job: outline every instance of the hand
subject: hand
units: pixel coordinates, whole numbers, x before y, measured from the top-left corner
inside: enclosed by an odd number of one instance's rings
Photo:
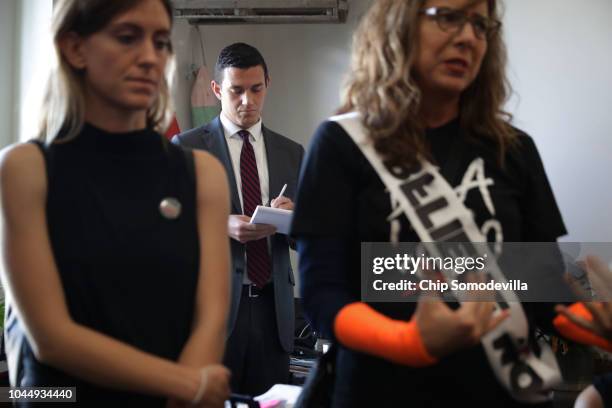
[[[201,401],[197,405],[199,408],[211,408],[215,407],[222,408],[224,407],[224,402],[229,398],[230,392],[229,382],[230,372],[225,366],[218,364],[214,364],[205,367],[202,369],[203,373],[202,375],[206,376],[206,384]]]
[[[242,243],[250,241],[262,239],[275,233],[277,228],[272,225],[266,224],[251,224],[249,216],[232,214],[228,219],[228,233],[230,237]]]
[[[229,383],[230,371],[225,367],[219,364],[213,364],[200,369],[193,369],[193,376],[198,385],[205,380],[205,385],[200,403],[194,404],[190,401],[183,401],[175,399],[169,399],[166,404],[166,408],[186,408],[194,406],[201,408],[223,408],[225,400],[229,399],[230,390]],[[205,376],[204,380],[201,378]]]
[[[588,255],[584,261],[580,263],[586,271],[590,284],[596,295],[597,299],[604,301],[610,301],[612,298],[612,272],[602,259],[596,256],[592,256]]]
[[[288,210],[293,210],[294,208],[294,204],[290,198],[283,196],[281,196],[276,198],[271,201],[270,206],[273,208],[278,208]]]
[[[604,262],[599,258],[595,256],[587,256],[585,261],[580,264],[585,268],[592,288],[599,299],[609,300],[605,302],[583,302],[584,306],[588,309],[594,319],[588,320],[583,317],[573,314],[565,305],[556,305],[556,311],[566,317],[575,324],[595,334],[608,340],[612,341],[612,305],[609,301],[612,297],[612,272]],[[569,282],[576,293],[583,298],[588,298],[582,289],[579,285]]]
[[[416,313],[416,321],[420,331],[423,342],[428,352],[437,359],[453,353],[454,351],[476,345],[482,337],[500,324],[509,315],[505,310],[494,316],[494,302],[465,302],[458,310],[451,310],[443,301],[432,299],[418,302]]]
[[[477,301],[481,299],[491,299],[493,295],[489,291],[479,294],[470,293],[470,299],[478,300],[465,302],[456,310],[450,309],[446,303],[441,301],[436,295],[426,294],[419,299],[415,315],[416,322],[419,329],[424,346],[431,355],[437,358],[443,357],[463,348],[467,348],[476,345],[484,335],[496,328],[501,322],[509,316],[507,310],[494,313],[496,303],[489,301]]]
[[[612,305],[608,302],[583,302],[584,306],[589,310],[594,320],[589,320],[583,317],[574,314],[565,305],[557,305],[555,310],[569,319],[573,323],[580,327],[608,340],[612,342]]]

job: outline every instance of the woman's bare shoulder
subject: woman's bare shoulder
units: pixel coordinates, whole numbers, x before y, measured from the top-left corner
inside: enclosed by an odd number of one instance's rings
[[[41,192],[46,189],[46,175],[44,157],[39,147],[31,143],[19,143],[8,146],[0,151],[0,181],[2,188],[2,194],[23,194]]]

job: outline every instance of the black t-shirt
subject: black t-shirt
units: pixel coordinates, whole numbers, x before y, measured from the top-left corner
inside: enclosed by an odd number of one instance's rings
[[[339,124],[325,121],[316,131],[303,166],[293,219],[292,235],[298,240],[302,295],[305,310],[317,330],[328,336],[333,336],[332,325],[336,314],[346,304],[360,300],[360,242],[390,242],[390,227],[391,201],[382,182],[363,154]],[[435,165],[440,166],[442,174],[457,192],[465,191],[464,205],[473,212],[476,223],[490,241],[518,241],[541,242],[554,241],[566,231],[538,152],[531,138],[520,132],[518,145],[506,153],[503,167],[499,165],[497,145],[489,139],[467,137],[456,120],[426,133]],[[353,405],[379,402],[367,396],[390,392],[381,401],[414,402],[415,406],[423,406],[417,401],[462,399],[474,403],[489,401],[496,394],[511,407],[515,404],[495,379],[481,347],[477,346],[444,359],[435,366],[423,369],[398,366],[374,357],[341,348],[337,398],[349,399]],[[387,316],[408,321],[414,310],[414,304],[398,303],[377,303],[370,305]],[[397,220],[400,224],[399,240],[406,242],[420,241],[403,213]],[[470,371],[470,380],[482,384],[471,388],[463,376]],[[438,393],[446,388],[451,394]],[[400,395],[406,388],[411,394]],[[392,389],[403,384],[404,388]]]
[[[427,136],[436,165],[441,166],[444,175],[444,165],[450,155],[461,154],[458,170],[446,178],[453,187],[460,185],[469,165],[478,159],[484,162],[484,177],[492,179],[494,183],[487,188],[494,205],[494,214],[487,208],[478,185],[468,189],[465,205],[474,212],[477,224],[481,226],[486,220],[497,219],[503,227],[503,241],[510,242],[528,241],[535,242],[553,241],[566,233],[564,225],[539,155],[532,139],[524,133],[520,133],[518,147],[507,152],[503,169],[498,165],[496,144],[487,139],[471,140],[464,136],[456,120],[444,126],[427,131]],[[310,235],[355,237],[363,241],[389,241],[389,223],[385,220],[391,211],[389,196],[384,190],[384,185],[365,157],[339,124],[325,121],[317,130],[310,147],[301,175],[300,188],[292,232],[297,236]],[[403,227],[401,237],[403,241],[416,241],[416,236]],[[360,223],[354,223],[357,216]]]

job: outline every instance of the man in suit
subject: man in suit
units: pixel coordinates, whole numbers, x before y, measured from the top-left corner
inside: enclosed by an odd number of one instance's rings
[[[258,50],[244,43],[237,43],[224,48],[220,53],[215,68],[215,76],[211,84],[213,92],[221,102],[222,112],[210,123],[175,136],[171,142],[187,147],[206,150],[216,156],[224,165],[228,175],[232,199],[228,228],[231,243],[232,261],[232,285],[231,308],[228,326],[228,337],[224,362],[232,371],[231,385],[234,392],[252,395],[262,394],[275,383],[286,383],[289,378],[289,354],[292,350],[294,337],[294,311],[293,294],[294,278],[289,256],[289,241],[287,235],[277,234],[272,225],[257,225],[249,223],[254,207],[261,204],[284,209],[292,210],[299,172],[304,150],[301,145],[266,128],[262,123],[261,114],[270,81],[267,65]],[[283,196],[278,196],[286,183],[287,187]]]

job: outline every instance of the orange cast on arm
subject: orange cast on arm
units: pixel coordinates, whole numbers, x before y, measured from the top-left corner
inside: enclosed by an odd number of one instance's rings
[[[611,342],[596,334],[577,325],[568,319],[566,316],[558,315],[553,321],[555,328],[565,337],[571,340],[581,343],[596,346],[612,353],[612,342]],[[575,303],[568,307],[569,311],[574,314],[587,320],[592,321],[593,317],[590,311],[581,303]]]
[[[434,364],[438,361],[428,353],[422,341],[419,329],[414,319],[409,322],[394,320],[376,311],[366,304],[360,302],[356,302],[347,305],[340,310],[334,321],[334,332],[340,343],[352,349],[370,354],[401,364],[416,367],[422,367]]]

